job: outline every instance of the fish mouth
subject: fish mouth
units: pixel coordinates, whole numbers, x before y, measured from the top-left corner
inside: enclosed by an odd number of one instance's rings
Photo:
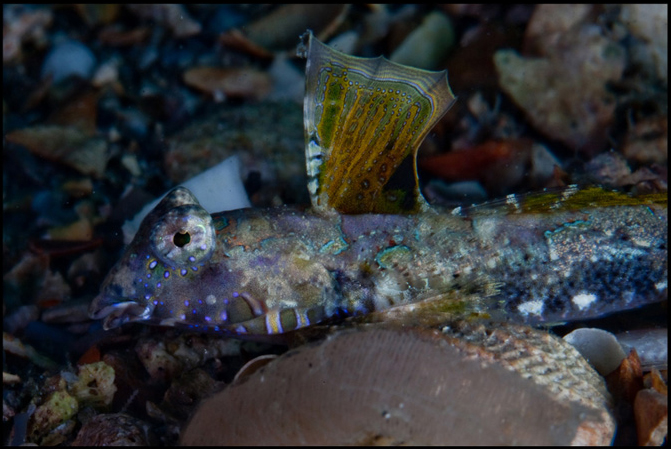
[[[153,311],[153,306],[149,305],[142,305],[134,301],[127,300],[115,301],[113,302],[106,298],[97,297],[92,303],[89,312],[89,317],[96,320],[103,319],[103,329],[108,330],[113,329],[129,322],[143,321],[149,319]],[[101,303],[108,303],[108,305],[101,305]]]

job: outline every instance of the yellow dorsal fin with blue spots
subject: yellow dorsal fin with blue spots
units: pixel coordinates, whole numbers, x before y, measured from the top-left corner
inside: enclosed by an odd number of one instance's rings
[[[428,205],[420,193],[416,168],[416,154],[423,139],[456,100],[448,84],[446,71],[436,72],[422,70],[390,62],[383,57],[363,58],[346,55],[323,44],[308,31],[303,35],[303,44],[298,53],[307,58],[304,115],[308,184],[313,210],[322,213],[336,212],[344,214],[379,213],[411,214],[426,210]]]

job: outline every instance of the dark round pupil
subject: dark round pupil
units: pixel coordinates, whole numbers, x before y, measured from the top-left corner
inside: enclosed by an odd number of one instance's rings
[[[176,246],[181,248],[182,247],[186,246],[190,241],[190,235],[188,232],[184,231],[185,232],[179,232],[174,235],[173,241]]]

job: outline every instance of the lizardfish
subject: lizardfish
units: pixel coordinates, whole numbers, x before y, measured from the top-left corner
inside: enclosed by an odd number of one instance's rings
[[[279,334],[337,317],[362,315],[393,309],[438,311],[466,315],[489,315],[520,322],[552,322],[589,318],[642,305],[666,298],[668,271],[666,194],[633,197],[596,188],[570,188],[520,197],[510,196],[494,204],[451,210],[430,207],[420,193],[416,170],[416,155],[420,142],[455,101],[444,72],[430,72],[394,64],[382,58],[358,58],[336,52],[306,32],[303,53],[307,57],[305,106],[306,160],[312,208],[244,209],[210,215],[187,189],[179,187],[171,191],[143,221],[133,241],[111,271],[90,308],[91,318],[103,319],[106,330],[131,321],[243,336]]]

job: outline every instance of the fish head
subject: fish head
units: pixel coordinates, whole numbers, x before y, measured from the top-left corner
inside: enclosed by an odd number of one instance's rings
[[[100,294],[92,301],[88,312],[91,319],[103,320],[104,329],[112,329],[131,322],[180,328],[200,332],[211,332],[248,338],[279,334],[315,323],[333,314],[334,305],[326,311],[325,303],[337,296],[331,274],[317,261],[310,259],[305,245],[292,238],[295,226],[306,225],[305,218],[298,218],[292,213],[240,210],[210,215],[187,189],[179,187],[170,192],[143,221],[135,237],[103,283]],[[335,226],[326,226],[323,220],[312,220],[312,226],[324,226],[336,233]],[[285,222],[284,231],[274,230],[278,222]]]
[[[91,302],[88,315],[93,319],[103,319],[103,327],[109,330],[125,323],[143,321],[149,324],[160,324],[168,317],[156,312],[164,291],[179,292],[193,287],[194,283],[192,277],[210,260],[216,244],[215,232],[212,218],[208,212],[200,206],[194,195],[186,188],[176,187],[144,219],[135,237],[119,261],[112,269],[101,287],[101,293]]]

